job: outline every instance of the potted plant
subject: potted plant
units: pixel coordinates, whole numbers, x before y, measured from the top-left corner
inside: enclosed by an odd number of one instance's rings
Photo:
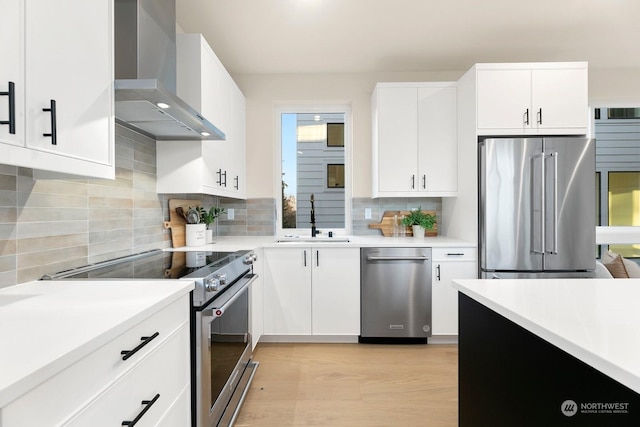
[[[408,215],[403,218],[402,223],[405,227],[411,226],[413,231],[413,236],[416,238],[424,238],[426,230],[433,230],[434,226],[436,223],[436,215],[430,214],[425,212],[421,210],[421,207],[410,211]]]
[[[212,207],[208,210],[198,206],[198,210],[200,215],[200,222],[206,224],[206,243],[213,243],[213,229],[211,226],[220,215],[226,212],[224,208]]]

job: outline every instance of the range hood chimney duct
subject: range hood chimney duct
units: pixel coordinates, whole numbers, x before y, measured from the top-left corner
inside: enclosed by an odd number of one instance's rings
[[[117,123],[158,140],[225,140],[225,135],[197,111],[176,95],[176,33],[175,0],[115,0],[115,114]]]

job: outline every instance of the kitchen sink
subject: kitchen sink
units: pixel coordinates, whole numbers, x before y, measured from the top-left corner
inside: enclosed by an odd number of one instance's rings
[[[280,237],[276,239],[276,243],[343,243],[350,242],[350,239],[347,237],[325,237],[327,236],[311,238],[313,237],[291,236],[286,236],[284,237]]]

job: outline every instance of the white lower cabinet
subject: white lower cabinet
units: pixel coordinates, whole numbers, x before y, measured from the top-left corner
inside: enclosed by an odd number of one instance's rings
[[[452,279],[475,279],[477,275],[475,248],[466,247],[462,248],[432,248],[432,337],[441,336],[458,336],[458,292],[451,285]]]
[[[317,248],[313,247],[264,248],[264,335],[360,335],[360,250],[356,248]]]
[[[149,408],[140,419],[140,426],[171,425],[190,425],[190,362],[189,295],[187,294],[136,325],[106,344],[42,383],[1,409],[0,420],[1,427],[63,425],[68,426],[105,426],[121,425],[123,421],[131,421],[147,407]],[[149,342],[125,360],[120,352],[133,350],[145,341]],[[153,404],[141,402],[153,401],[157,396]],[[169,419],[179,421],[169,423]]]
[[[153,426],[158,424],[180,393],[189,384],[189,370],[188,359],[182,363],[175,363],[180,361],[180,354],[189,348],[189,325],[184,325],[180,329],[146,357],[140,363],[112,385],[65,425],[70,427],[123,425],[126,421],[131,422],[144,412],[140,419],[143,425]]]

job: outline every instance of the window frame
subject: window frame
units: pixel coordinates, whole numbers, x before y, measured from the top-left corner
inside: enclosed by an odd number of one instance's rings
[[[332,149],[344,148],[345,186],[344,190],[345,204],[345,221],[344,228],[331,228],[331,230],[324,230],[320,227],[321,232],[332,231],[335,236],[351,235],[352,225],[353,164],[352,158],[352,112],[351,105],[342,103],[330,104],[304,104],[289,103],[285,104],[275,104],[274,109],[274,190],[276,196],[276,236],[287,236],[291,235],[310,236],[311,227],[283,228],[282,223],[283,208],[282,203],[282,127],[282,114],[303,114],[344,113],[344,147],[328,147]],[[325,167],[325,185],[326,183],[326,165]]]

